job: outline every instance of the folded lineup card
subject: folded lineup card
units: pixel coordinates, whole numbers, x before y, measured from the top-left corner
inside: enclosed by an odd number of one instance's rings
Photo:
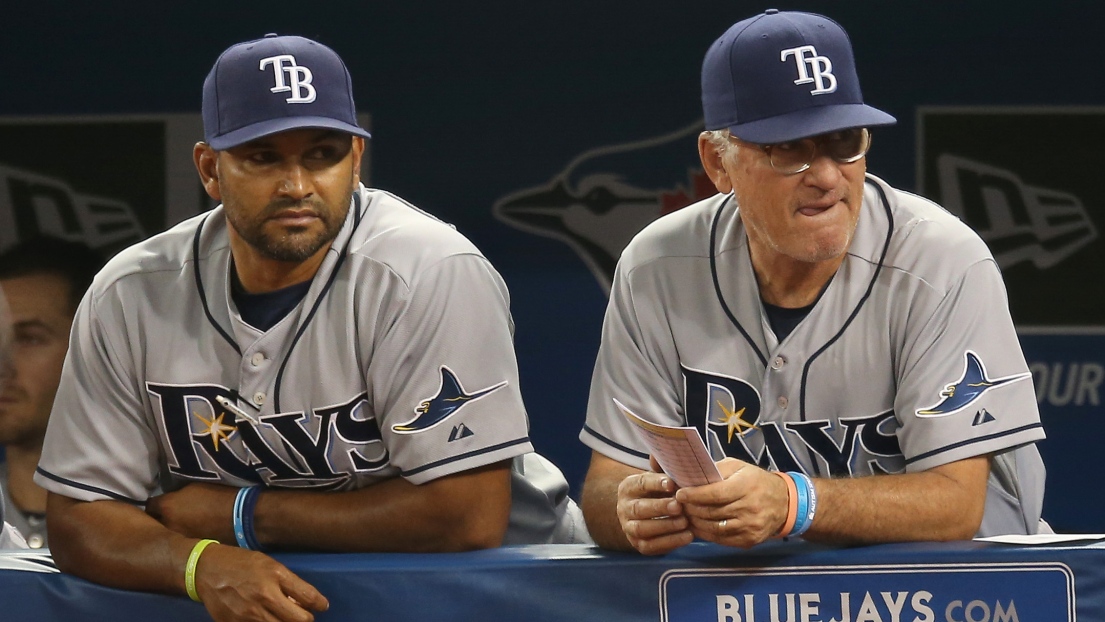
[[[722,481],[722,477],[696,428],[686,427],[666,426],[650,422],[638,416],[616,399],[612,399],[616,406],[636,428],[640,436],[664,472],[672,478],[679,487],[697,486]]]

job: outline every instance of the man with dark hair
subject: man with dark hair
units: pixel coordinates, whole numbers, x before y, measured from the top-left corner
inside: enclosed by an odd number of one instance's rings
[[[350,74],[334,50],[302,37],[274,35],[232,46],[218,58],[203,87],[204,137],[192,150],[200,181],[219,206],[121,252],[98,274],[80,309],[35,480],[48,489],[51,552],[60,569],[115,587],[185,594],[202,603],[216,620],[306,620],[329,606],[323,594],[261,550],[444,552],[489,548],[505,543],[549,543],[587,539],[581,516],[558,469],[534,453],[520,392],[506,284],[480,251],[455,229],[390,193],[360,184],[360,164],[368,133],[357,124]]]
[[[58,386],[74,313],[82,297],[102,263],[101,256],[83,243],[45,236],[22,241],[0,254],[0,284],[10,308],[12,340],[10,355],[2,366],[2,391],[0,395],[0,442],[5,448],[6,460],[0,464],[0,484],[3,488],[4,516],[26,539],[31,548],[47,547],[45,516],[47,492],[32,481],[40,456],[48,419]]]

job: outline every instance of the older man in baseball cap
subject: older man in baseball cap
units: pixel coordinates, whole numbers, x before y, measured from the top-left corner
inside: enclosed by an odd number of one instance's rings
[[[512,543],[590,542],[561,472],[532,451],[518,380],[506,286],[484,256],[456,230],[389,193],[360,185],[360,164],[367,133],[357,122],[349,73],[333,49],[301,37],[269,36],[230,47],[218,58],[203,87],[204,140],[193,148],[200,181],[219,206],[118,254],[98,276],[79,309],[36,480],[50,491],[48,514],[52,551],[60,569],[116,587],[178,593],[202,602],[216,620],[263,619],[304,620],[329,606],[325,596],[262,551],[279,550],[460,552]]]
[[[865,173],[872,128],[894,123],[893,117],[864,103],[848,36],[839,24],[821,15],[771,10],[734,24],[708,49],[702,68],[702,98],[706,129],[699,138],[700,161],[720,194],[661,218],[642,231],[625,250],[616,269],[581,440],[594,450],[582,500],[590,532],[601,546],[659,555],[699,538],[745,548],[777,536],[842,543],[966,539],[976,535],[1031,534],[1041,529],[1044,469],[1034,442],[1044,438],[1031,380],[1009,313],[1000,271],[984,243],[970,229],[938,206]],[[658,454],[613,401],[655,424],[696,427],[720,472],[688,480],[670,447]]]

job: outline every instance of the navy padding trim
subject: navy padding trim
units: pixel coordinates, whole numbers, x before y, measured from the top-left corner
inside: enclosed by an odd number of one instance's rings
[[[359,193],[355,192],[353,198],[354,222],[350,232],[350,236],[335,265],[324,288],[319,294],[307,316],[297,331],[280,366],[274,385],[274,411],[280,414],[280,389],[284,372],[294,348],[314,316],[336,279],[348,255],[355,233],[362,221],[362,216]]]
[[[200,263],[199,254],[201,233],[207,220],[211,216],[207,215],[200,223],[194,236],[193,245],[193,259],[194,275],[198,294],[205,314],[211,324],[216,330],[231,346],[241,356],[241,350],[232,337],[217,323],[210,310],[200,274]]]
[[[593,429],[586,425],[584,425],[584,430],[598,439],[615,448],[630,454],[647,460],[650,456],[649,454],[640,452],[617,443],[606,437],[598,433]]]
[[[447,464],[479,455],[488,453],[513,446],[530,442],[529,436],[526,436],[515,440],[488,447],[472,452],[455,456],[431,463],[429,463],[417,468],[405,471],[401,471],[399,475],[406,476],[414,475],[446,464]]]
[[[758,357],[762,365],[766,368],[767,364],[765,355],[761,352],[752,339],[735,317],[725,301],[721,289],[716,264],[716,256],[715,252],[716,244],[717,230],[721,214],[726,205],[730,202],[732,194],[730,198],[723,202],[716,212],[711,226],[709,254],[711,273],[716,295],[725,314],[746,340]]]
[[[888,199],[879,184],[871,183],[882,199],[888,220],[888,229],[882,252],[873,275],[864,294],[852,312],[838,332],[809,358],[804,365],[800,389],[800,421],[806,421],[806,395],[807,379],[812,362],[838,340],[850,325],[870,296],[876,282],[883,267],[884,262],[888,253],[894,230],[894,220]]]
[[[85,484],[57,476],[47,471],[40,467],[36,467],[36,472],[50,479],[70,487],[107,496],[113,499],[135,505],[144,505],[146,501],[132,499],[108,490]]]
[[[910,464],[944,452],[964,446],[1010,435],[1038,428],[1042,428],[1042,423],[1037,423],[1024,426],[1003,432],[996,433],[980,437],[969,439],[956,443],[909,458],[905,460],[905,464]]]

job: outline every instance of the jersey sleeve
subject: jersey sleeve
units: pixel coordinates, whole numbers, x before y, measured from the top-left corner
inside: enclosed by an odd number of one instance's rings
[[[126,322],[115,289],[96,299],[91,290],[81,302],[75,315],[67,354],[45,438],[42,455],[35,477],[36,483],[50,491],[82,501],[113,499],[142,505],[158,486],[158,440],[145,415],[145,409],[131,364],[134,360],[129,352],[130,342],[126,337]]]
[[[528,421],[520,392],[506,285],[485,258],[476,254],[453,254],[422,270],[409,285],[408,296],[399,304],[389,326],[374,349],[366,374],[376,410],[382,417],[381,433],[393,464],[407,480],[419,484],[447,475],[508,459],[534,450],[528,436]]]
[[[1002,451],[1044,438],[1032,380],[1009,312],[1006,291],[996,264],[990,258],[970,265],[961,278],[936,306],[933,314],[918,330],[904,350],[895,407],[901,426],[897,433],[908,471],[920,471],[958,460]]]
[[[674,340],[663,313],[663,306],[657,293],[641,291],[648,285],[635,286],[622,260],[616,271],[604,320],[600,346],[592,378],[585,425],[580,434],[581,441],[590,448],[606,456],[637,468],[649,470],[649,453],[634,427],[613,403],[615,398],[640,417],[665,425],[686,425],[679,394],[670,373],[671,363],[668,359],[674,357]]]

